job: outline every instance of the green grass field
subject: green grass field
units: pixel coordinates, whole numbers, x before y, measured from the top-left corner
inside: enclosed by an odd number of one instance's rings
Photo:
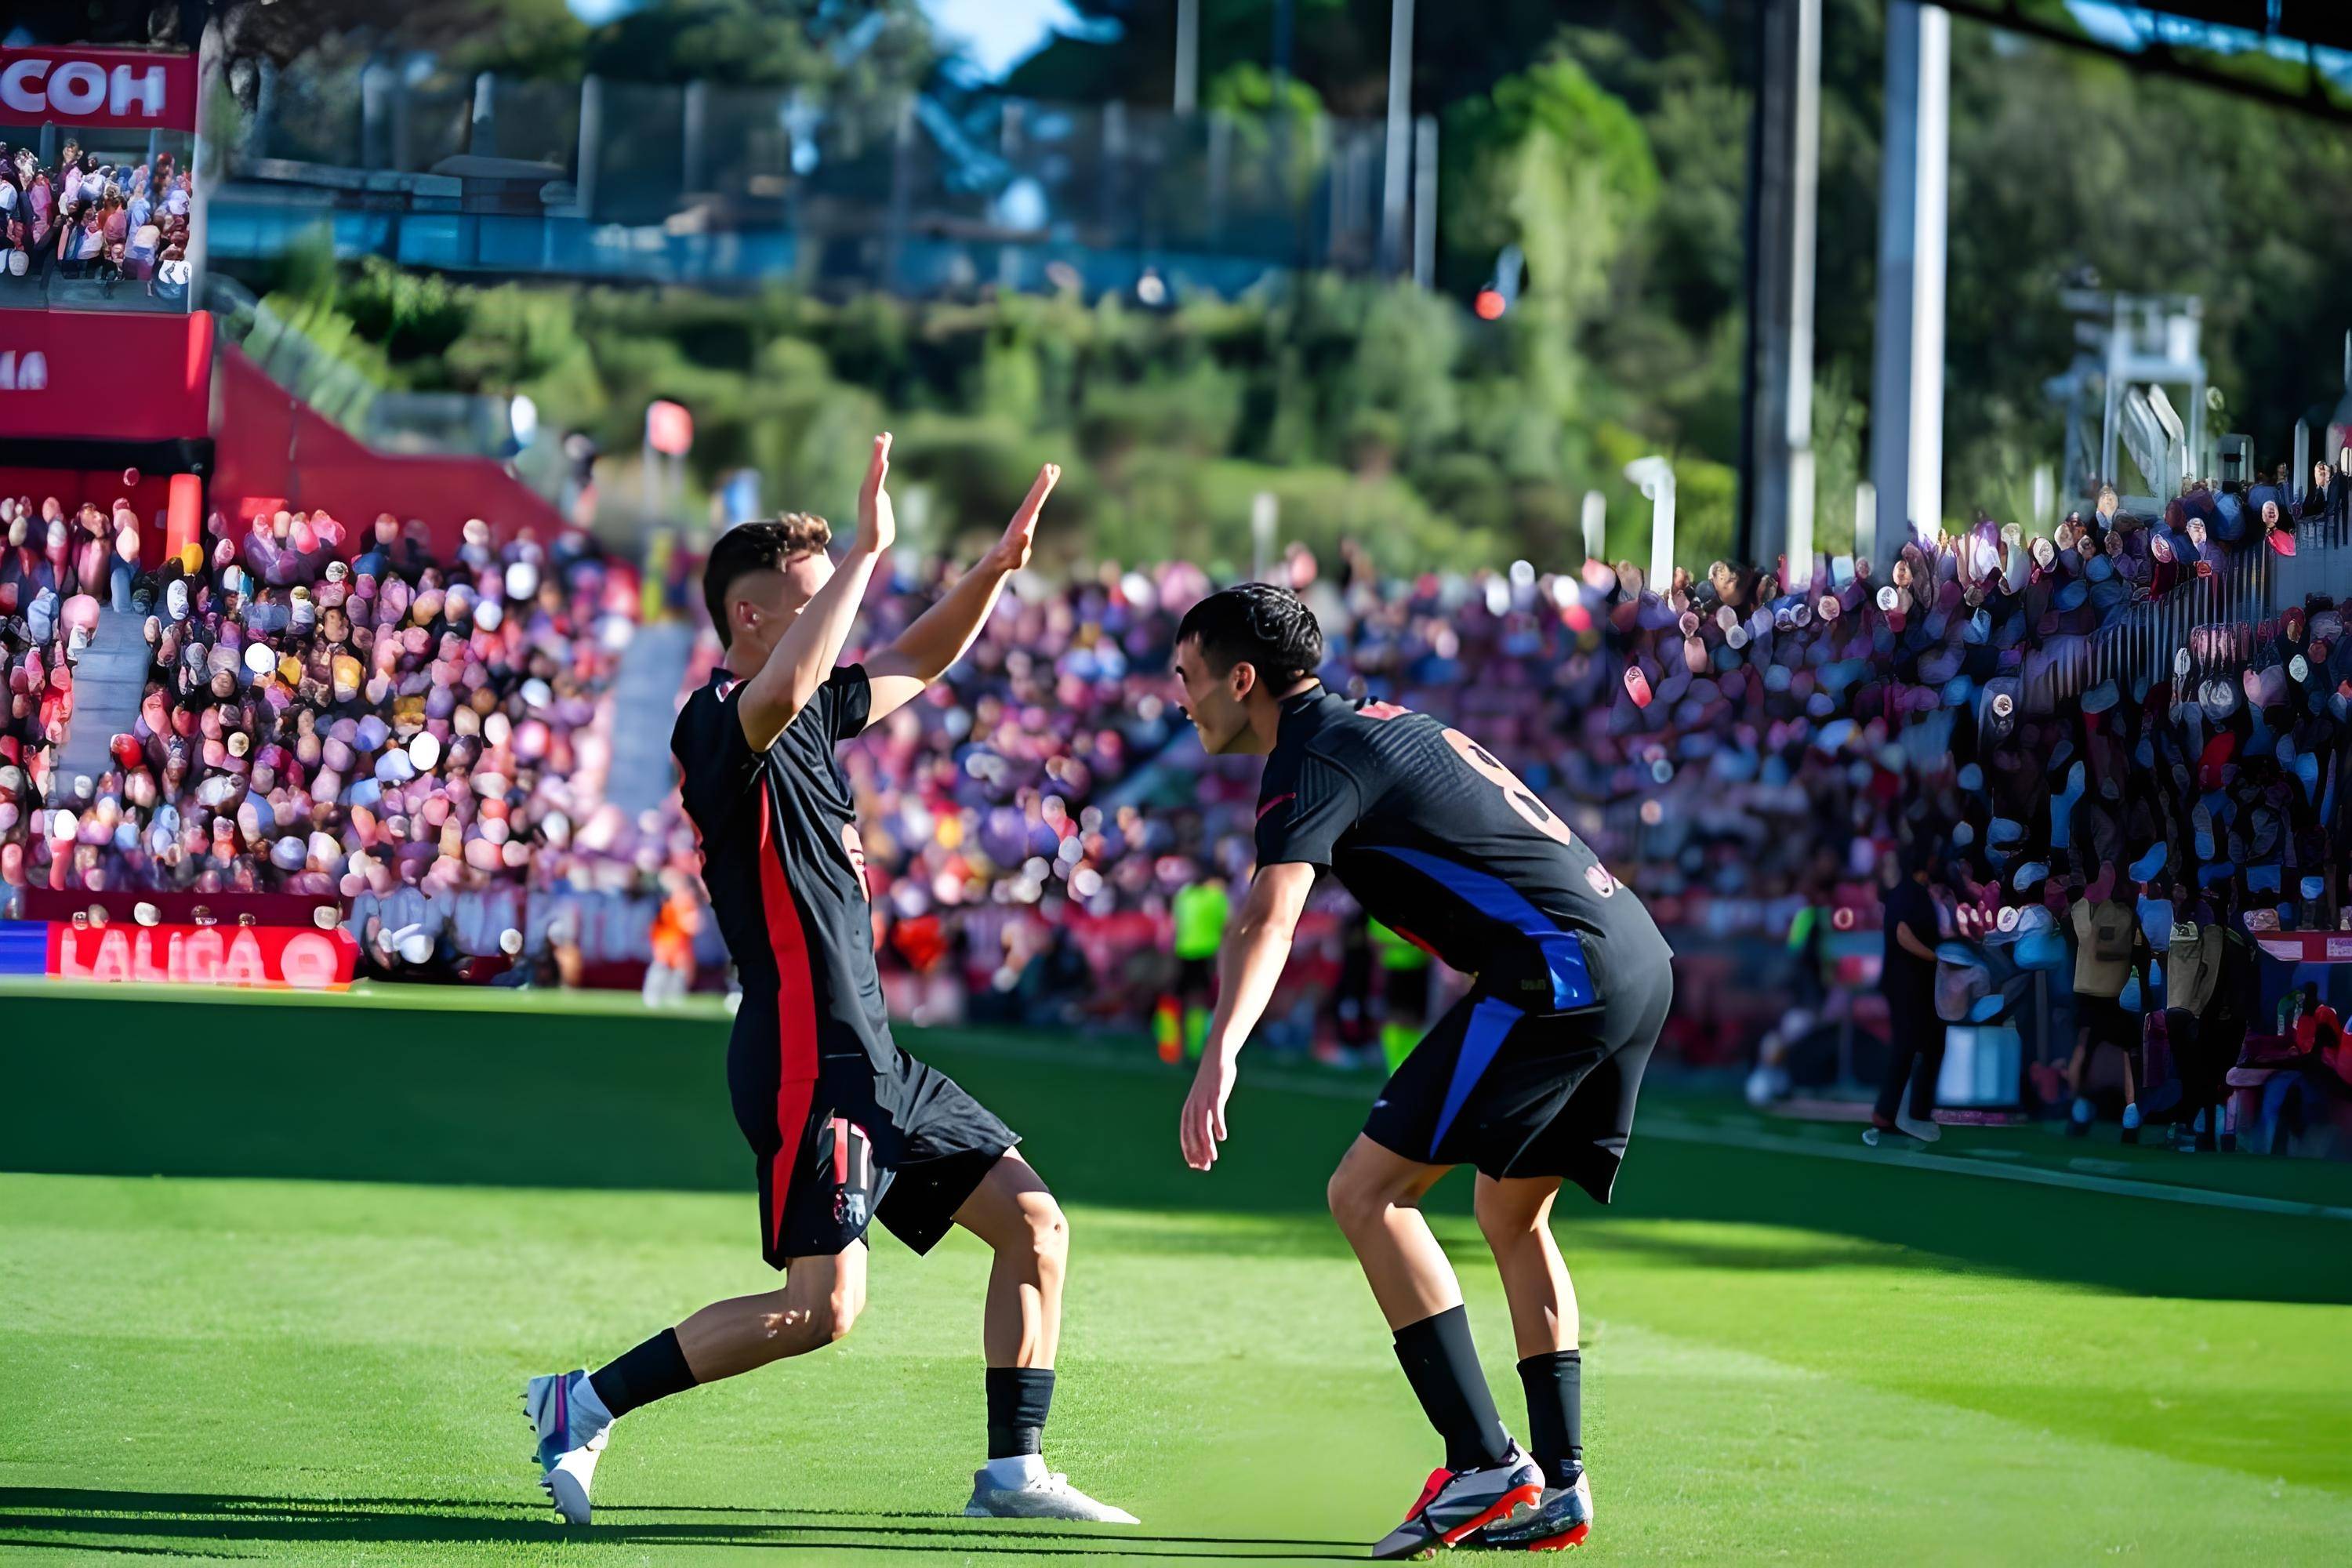
[[[923,1261],[880,1239],[866,1317],[840,1347],[654,1407],[622,1424],[597,1475],[598,1524],[566,1531],[541,1508],[517,1396],[524,1374],[599,1360],[714,1297],[765,1288],[744,1154],[724,1106],[719,1015],[454,996],[227,1003],[32,985],[0,999],[0,1561],[170,1560],[395,1563],[928,1563],[1065,1557],[1349,1560],[1393,1522],[1435,1456],[1360,1279],[1320,1207],[1324,1177],[1361,1119],[1366,1083],[1245,1063],[1228,1158],[1205,1179],[1181,1168],[1172,1129],[1183,1082],[1131,1050],[935,1032],[908,1041],[1002,1110],[1071,1209],[1075,1263],[1050,1459],[1146,1521],[1135,1531],[1000,1525],[956,1519],[981,1444],[977,1311],[985,1255],[960,1235]],[[2041,1130],[1954,1130],[1932,1157],[1865,1153],[1848,1127],[1790,1128],[1723,1103],[1652,1096],[1612,1210],[1564,1197],[1559,1232],[1584,1300],[1588,1446],[1601,1515],[1587,1557],[1603,1561],[2317,1563],[2352,1561],[2352,1194],[2341,1169],[2073,1145]],[[1507,1421],[1522,1428],[1506,1317],[1457,1177],[1435,1203]]]

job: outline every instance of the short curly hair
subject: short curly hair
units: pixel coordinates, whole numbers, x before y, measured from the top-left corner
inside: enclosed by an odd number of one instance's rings
[[[799,512],[782,514],[774,521],[740,523],[721,535],[708,555],[702,574],[706,606],[723,647],[731,647],[731,633],[726,611],[727,595],[740,579],[759,572],[779,570],[793,560],[826,550],[831,541],[831,526],[823,517]]]
[[[1212,670],[1221,675],[1243,661],[1253,665],[1261,682],[1276,693],[1316,673],[1325,658],[1325,639],[1314,613],[1293,591],[1272,584],[1249,581],[1213,593],[1194,604],[1179,623],[1177,641],[1196,640]]]

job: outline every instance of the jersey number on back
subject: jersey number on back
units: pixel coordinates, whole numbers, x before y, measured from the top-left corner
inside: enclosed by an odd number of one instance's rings
[[[1561,844],[1573,846],[1575,839],[1568,826],[1489,752],[1459,731],[1450,728],[1444,731],[1444,740],[1475,772],[1498,786],[1513,810],[1526,822]]]

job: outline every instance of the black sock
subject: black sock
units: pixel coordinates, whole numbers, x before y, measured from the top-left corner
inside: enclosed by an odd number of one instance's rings
[[[1500,1422],[1475,1351],[1465,1308],[1457,1306],[1394,1331],[1396,1355],[1429,1420],[1444,1438],[1447,1448],[1446,1468],[1457,1471],[1500,1463],[1509,1452],[1510,1440]]]
[[[1048,1416],[1055,1384],[1055,1372],[1049,1368],[989,1368],[985,1372],[988,1458],[993,1459],[1040,1453],[1043,1430]]]
[[[1572,1486],[1581,1468],[1580,1415],[1580,1353],[1574,1348],[1525,1358],[1517,1366],[1527,1395],[1530,1454],[1543,1468],[1548,1485],[1558,1487]]]
[[[592,1373],[590,1380],[599,1399],[615,1418],[632,1410],[697,1385],[698,1381],[689,1368],[674,1329],[667,1329]]]

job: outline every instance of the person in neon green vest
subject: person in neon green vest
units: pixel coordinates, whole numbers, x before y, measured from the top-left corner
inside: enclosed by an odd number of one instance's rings
[[[1182,1035],[1186,1059],[1197,1060],[1202,1048],[1213,1003],[1216,958],[1231,914],[1230,896],[1223,879],[1213,875],[1178,889],[1173,898],[1174,945],[1178,962],[1177,999],[1182,1012]]]
[[[1381,977],[1381,993],[1383,1014],[1380,1043],[1390,1072],[1395,1072],[1428,1029],[1432,957],[1429,952],[1376,920],[1370,922]]]

